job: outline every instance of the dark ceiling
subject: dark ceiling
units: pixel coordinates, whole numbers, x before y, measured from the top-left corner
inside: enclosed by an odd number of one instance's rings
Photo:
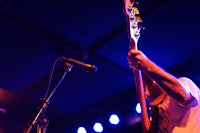
[[[73,132],[73,127],[81,121],[85,120],[99,119],[107,113],[114,111],[119,112],[123,116],[131,114],[133,106],[137,102],[134,86],[134,79],[132,71],[129,67],[126,59],[129,48],[129,43],[125,16],[123,12],[123,0],[104,0],[100,1],[88,0],[76,0],[72,1],[60,0],[4,0],[0,2],[0,42],[1,46],[0,51],[0,99],[1,107],[7,110],[6,114],[0,116],[0,132],[13,133],[21,132],[34,118],[38,111],[38,107],[42,106],[42,99],[45,95],[53,65],[58,57],[69,57],[90,64],[94,64],[98,67],[98,71],[93,73],[87,73],[85,69],[76,65],[73,66],[71,71],[65,77],[50,100],[48,107],[45,112],[49,119],[48,133],[62,133]],[[142,25],[146,28],[141,32],[138,47],[145,52],[147,56],[161,66],[177,76],[187,76],[200,85],[200,64],[199,60],[200,54],[200,45],[199,7],[200,1],[196,0],[190,2],[185,0],[144,0],[139,2],[140,14],[143,20]],[[55,67],[54,75],[52,81],[52,86],[49,91],[53,90],[55,84],[60,80],[64,69],[63,62],[58,61]]]

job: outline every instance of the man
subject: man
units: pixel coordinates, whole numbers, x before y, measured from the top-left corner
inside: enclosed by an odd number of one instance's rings
[[[196,133],[200,132],[200,100],[199,102],[200,96],[200,90],[190,79],[185,77],[177,78],[161,68],[147,57],[142,51],[131,49],[128,53],[128,62],[130,67],[136,70],[141,70],[143,75],[145,75],[144,83],[144,87],[146,98],[150,100],[150,106],[157,106],[159,110],[158,117],[159,115],[158,124],[158,133]]]

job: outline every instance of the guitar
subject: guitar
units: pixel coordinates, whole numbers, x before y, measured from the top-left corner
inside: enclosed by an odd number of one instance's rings
[[[129,28],[128,32],[129,32],[130,45],[130,49],[134,49],[138,50],[137,43],[138,45],[138,40],[140,36],[140,32],[143,28],[143,27],[138,25],[138,23],[142,22],[142,20],[139,16],[139,11],[137,7],[134,5],[138,4],[133,0],[124,0],[125,8],[125,14],[127,18],[128,28]],[[144,93],[144,89],[143,84],[141,71],[139,70],[133,70],[134,74],[136,90],[138,98],[139,103],[140,102],[142,113],[141,111],[142,116],[143,132],[143,133],[147,133],[149,128],[150,128],[150,121],[148,115],[147,107],[145,98]]]

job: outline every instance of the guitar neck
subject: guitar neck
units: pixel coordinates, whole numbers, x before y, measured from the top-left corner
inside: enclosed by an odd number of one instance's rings
[[[141,111],[142,121],[143,129],[143,133],[147,133],[150,126],[150,120],[149,120],[147,107],[144,93],[144,89],[143,84],[141,72],[140,70],[135,70],[134,71],[133,70],[135,79],[136,93],[137,91],[138,100],[141,106],[141,109],[142,113]]]
[[[130,46],[131,49],[138,49],[137,46],[138,40],[140,36],[140,31],[142,28],[142,27],[137,25],[139,24],[137,23],[142,22],[142,19],[138,16],[139,12],[138,8],[134,5],[138,3],[134,0],[124,0],[125,6],[125,12],[127,17],[128,23],[127,21],[129,28]],[[141,71],[139,70],[134,70],[134,74],[136,90],[138,98],[139,101],[141,106],[142,112],[142,119],[143,129],[143,133],[147,133],[148,130],[150,126],[150,122],[149,119],[148,114],[145,97],[144,94],[144,90],[142,78]]]

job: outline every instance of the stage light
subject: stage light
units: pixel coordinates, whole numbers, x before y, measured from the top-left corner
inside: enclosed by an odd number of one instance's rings
[[[103,132],[103,127],[101,123],[97,122],[98,123],[95,123],[93,127],[94,131],[99,133]]]
[[[109,119],[109,122],[112,124],[117,125],[119,122],[120,121],[118,116],[116,114],[112,114]]]
[[[77,133],[87,133],[86,129],[83,127],[79,127],[77,131]]]
[[[136,107],[136,111],[137,113],[141,113],[141,107],[140,103],[137,103]]]

